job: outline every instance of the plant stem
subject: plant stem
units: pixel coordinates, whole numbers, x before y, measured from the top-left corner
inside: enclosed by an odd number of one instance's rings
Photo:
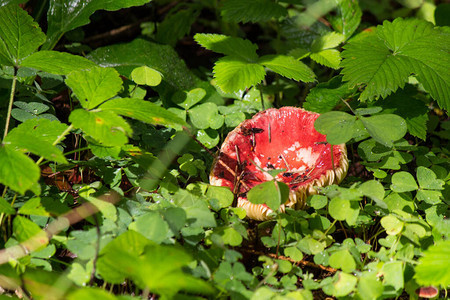
[[[5,127],[3,137],[3,141],[6,137],[9,129],[10,117],[11,119],[11,114],[14,98],[16,86],[17,78],[17,70],[15,67],[14,72],[14,74],[11,87],[10,99],[9,100],[8,110],[7,114]]]

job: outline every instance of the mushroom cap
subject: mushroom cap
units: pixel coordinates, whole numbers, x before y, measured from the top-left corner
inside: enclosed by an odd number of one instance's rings
[[[213,165],[210,175],[210,184],[220,186],[228,186],[238,197],[237,206],[245,209],[248,217],[257,220],[267,220],[272,210],[264,204],[253,204],[247,200],[247,193],[252,187],[274,178],[265,171],[273,169],[287,169],[275,176],[275,180],[285,182],[290,188],[288,201],[279,207],[282,212],[287,206],[296,209],[302,209],[309,195],[317,193],[316,186],[325,186],[341,182],[347,173],[348,167],[348,161],[345,144],[331,146],[326,141],[326,136],[314,130],[314,122],[320,115],[295,107],[283,107],[279,109],[270,108],[254,115],[252,119],[246,120],[228,134]]]

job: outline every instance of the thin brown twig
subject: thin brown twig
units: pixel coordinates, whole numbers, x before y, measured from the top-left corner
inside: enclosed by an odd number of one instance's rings
[[[284,162],[286,166],[288,171],[290,170],[290,167],[286,159],[283,155],[284,154],[280,154],[280,156]]]

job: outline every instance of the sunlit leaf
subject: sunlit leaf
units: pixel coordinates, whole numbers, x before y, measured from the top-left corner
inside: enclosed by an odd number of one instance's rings
[[[249,40],[217,34],[196,34],[194,37],[195,41],[207,49],[216,52],[246,61],[250,62],[254,62],[258,57],[256,53],[257,45],[249,41]]]
[[[84,108],[89,109],[94,108],[106,100],[116,95],[122,87],[122,81],[117,71],[112,68],[104,68],[96,67],[88,70],[76,71],[69,74],[65,80],[66,84],[70,87]]]
[[[38,25],[26,11],[17,5],[12,4],[6,6],[0,7],[0,64],[7,65],[13,65],[18,66],[21,60],[32,53],[41,45],[45,42],[45,35],[41,30]]]

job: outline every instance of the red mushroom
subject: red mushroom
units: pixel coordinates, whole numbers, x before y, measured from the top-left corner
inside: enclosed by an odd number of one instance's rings
[[[281,212],[288,206],[298,210],[304,207],[307,196],[316,193],[315,186],[325,186],[341,182],[345,176],[348,168],[348,162],[345,144],[336,145],[331,149],[331,145],[326,142],[326,136],[314,130],[314,121],[318,118],[319,114],[293,107],[285,107],[278,109],[268,109],[256,114],[252,119],[246,120],[228,134],[213,165],[210,175],[210,184],[229,187],[238,198],[237,206],[245,209],[248,217],[257,220],[267,220],[272,210],[264,204],[253,204],[247,200],[247,192],[253,187],[273,178],[265,171],[273,169],[286,169],[274,178],[285,183],[290,187],[289,200],[280,207]]]

